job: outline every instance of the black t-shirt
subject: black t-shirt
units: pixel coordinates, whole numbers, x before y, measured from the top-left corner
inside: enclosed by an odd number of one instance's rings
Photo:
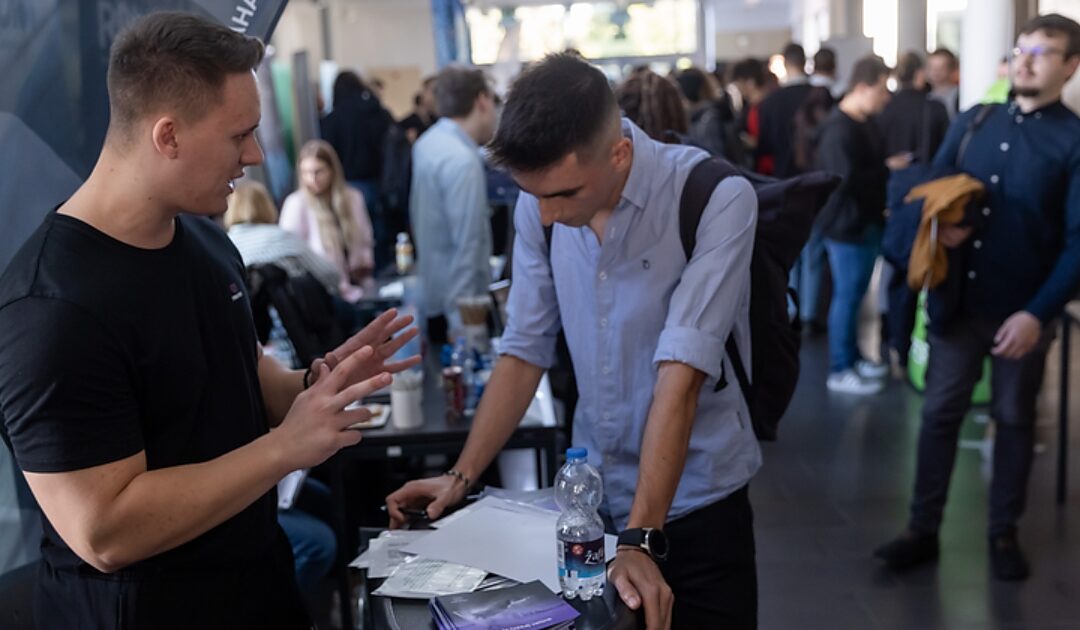
[[[822,125],[818,148],[817,164],[820,169],[841,177],[840,186],[832,193],[818,217],[816,224],[826,238],[844,242],[861,242],[870,227],[883,224],[886,201],[886,189],[889,173],[885,161],[884,143],[877,125],[872,121],[856,121],[836,107]]]
[[[119,460],[145,450],[149,470],[208,461],[253,441],[269,431],[257,374],[257,349],[242,260],[222,230],[205,218],[180,216],[173,241],[163,249],[145,250],[124,244],[72,217],[52,212],[18,253],[0,280],[0,414],[21,470],[40,473],[74,471]],[[72,622],[112,614],[153,627],[195,627],[212,618],[215,627],[223,620],[212,601],[249,614],[276,613],[270,618],[297,627],[295,582],[288,545],[276,522],[276,494],[273,489],[237,515],[186,544],[106,576],[77,557],[43,516],[45,562],[38,604],[61,601],[79,616],[56,618],[62,627]]]

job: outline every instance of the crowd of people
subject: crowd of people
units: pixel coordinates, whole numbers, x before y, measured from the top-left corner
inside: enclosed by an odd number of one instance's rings
[[[761,59],[743,59],[713,74],[693,67],[665,76],[641,66],[616,85],[574,51],[549,56],[526,67],[501,101],[483,71],[450,66],[422,83],[412,115],[397,123],[381,104],[378,86],[349,71],[338,76],[320,135],[297,151],[298,188],[278,207],[259,184],[233,181],[263,157],[253,135],[260,116],[255,69],[264,57],[262,43],[190,14],[156,13],[131,25],[113,46],[109,71],[110,127],[100,159],[87,182],[34,233],[0,280],[0,398],[5,436],[45,516],[44,563],[35,607],[42,627],[309,627],[300,593],[329,569],[335,542],[309,505],[276,514],[271,488],[288,472],[314,467],[363,436],[346,428],[371,417],[369,409],[347,407],[421,361],[399,353],[421,331],[392,309],[366,323],[350,310],[382,267],[399,229],[413,233],[422,288],[421,328],[436,345],[459,333],[456,299],[488,291],[492,245],[486,167],[502,168],[519,188],[507,319],[496,362],[462,453],[443,475],[409,482],[385,499],[393,528],[406,524],[406,511],[422,510],[433,520],[464,499],[519,424],[563,334],[580,388],[572,435],[604,477],[604,523],[620,540],[608,577],[621,599],[653,628],[757,627],[757,574],[749,483],[762,464],[753,406],[740,387],[724,387],[740,369],[733,356],[751,356],[751,261],[760,228],[756,188],[738,174],[718,180],[704,206],[689,250],[675,211],[692,172],[711,154],[756,174],[787,179],[822,170],[838,178],[788,279],[802,299],[787,305],[808,334],[828,333],[828,389],[838,395],[875,395],[908,353],[918,291],[927,285],[930,354],[911,515],[900,536],[874,552],[894,571],[933,561],[962,419],[985,357],[991,357],[996,435],[988,531],[992,572],[999,580],[1024,580],[1030,571],[1017,536],[1033,454],[1035,403],[1055,319],[1080,287],[1080,119],[1061,104],[1062,89],[1080,65],[1080,24],[1056,14],[1024,25],[1012,52],[1006,100],[959,112],[957,57],[948,51],[903,54],[894,69],[873,55],[855,61],[839,86],[835,52],[785,46],[782,78]],[[308,364],[292,370],[265,355],[254,326],[244,269],[276,263],[291,277],[311,276],[329,294],[352,335]],[[929,209],[940,214],[923,262],[892,259],[881,283],[888,307],[882,356],[866,356],[858,345],[859,313],[887,232],[910,228],[917,248]],[[409,196],[390,201],[387,155],[397,133],[409,147]],[[222,215],[227,235],[206,218]],[[913,194],[926,201],[905,215]],[[326,493],[314,483],[310,504]]]

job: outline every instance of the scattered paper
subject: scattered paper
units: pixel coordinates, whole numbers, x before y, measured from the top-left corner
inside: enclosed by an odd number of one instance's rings
[[[405,547],[404,551],[425,558],[430,558],[471,566],[524,583],[539,579],[553,592],[559,591],[556,551],[556,523],[559,513],[513,503],[490,497],[479,502],[460,517],[442,524],[440,528],[429,535]],[[605,551],[607,560],[613,558],[616,548],[616,536],[605,536]]]
[[[373,594],[378,596],[421,599],[429,599],[433,597],[472,592],[483,582],[487,574],[482,570],[463,565],[437,560],[417,558],[413,561],[401,564],[394,572]]]
[[[387,578],[401,565],[407,562],[410,557],[402,548],[420,539],[431,532],[423,530],[390,530],[382,533],[379,537],[369,541],[368,549],[350,563],[350,567],[368,570],[368,578]]]

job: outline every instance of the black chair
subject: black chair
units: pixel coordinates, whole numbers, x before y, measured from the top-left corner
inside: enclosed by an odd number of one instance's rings
[[[298,277],[291,277],[281,268],[272,264],[249,267],[253,313],[260,340],[265,342],[269,334],[270,322],[268,307],[272,306],[276,309],[301,366],[308,366],[315,359],[334,349],[345,340],[345,335],[337,318],[332,297],[321,283],[309,273]]]

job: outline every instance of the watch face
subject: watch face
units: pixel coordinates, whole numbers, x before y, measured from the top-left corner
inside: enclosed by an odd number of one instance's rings
[[[664,559],[667,557],[669,549],[668,541],[665,534],[659,530],[652,530],[647,533],[646,541],[650,552],[655,558]]]

